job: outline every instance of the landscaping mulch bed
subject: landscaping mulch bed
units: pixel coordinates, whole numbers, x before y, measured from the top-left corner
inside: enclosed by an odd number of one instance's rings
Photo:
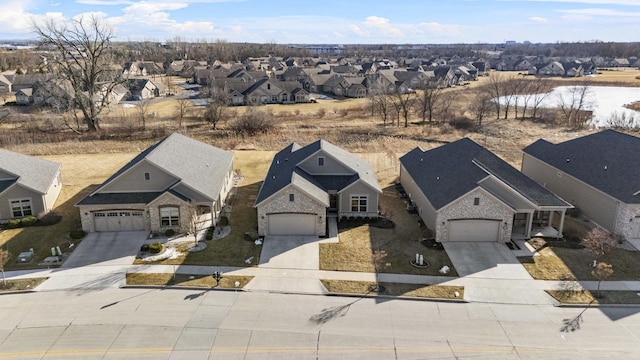
[[[321,281],[328,291],[334,293],[370,295],[381,295],[411,297],[423,298],[446,299],[462,299],[464,296],[464,287],[460,286],[417,284],[394,283],[361,281],[333,280],[322,279]]]

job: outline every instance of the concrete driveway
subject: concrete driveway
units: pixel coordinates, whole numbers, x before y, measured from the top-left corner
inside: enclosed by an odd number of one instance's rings
[[[73,268],[94,265],[131,265],[141,246],[147,238],[148,232],[144,231],[129,231],[125,232],[99,232],[89,233],[67,259],[60,268]]]
[[[259,267],[290,269],[300,269],[319,270],[319,238],[316,236],[267,236],[264,241],[260,259]]]
[[[532,279],[513,253],[505,244],[493,242],[444,242],[443,244],[447,253],[458,273],[462,277],[471,277],[501,279]]]

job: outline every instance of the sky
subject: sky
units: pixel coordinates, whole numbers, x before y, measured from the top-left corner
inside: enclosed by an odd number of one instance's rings
[[[156,0],[0,0],[0,39],[32,39],[31,23],[49,20],[62,22],[93,15],[109,23],[114,28],[115,41],[142,40],[161,42],[178,38],[184,41],[216,41],[292,44],[413,44],[436,43],[501,43],[509,40],[530,42],[615,41],[619,42],[640,41],[640,0],[360,0]]]

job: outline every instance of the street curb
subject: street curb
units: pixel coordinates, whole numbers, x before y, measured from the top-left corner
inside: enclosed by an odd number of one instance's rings
[[[159,285],[123,285],[118,288],[125,289],[157,289],[162,290],[166,289],[177,290],[191,290],[214,291],[224,291],[228,292],[247,291],[243,288],[223,288],[213,287],[209,288],[207,287],[185,286],[181,286],[169,285],[165,286]]]
[[[408,300],[422,301],[433,302],[458,303],[464,304],[465,303],[469,303],[469,301],[462,299],[448,299],[438,298],[416,297],[402,296],[384,295],[362,294],[344,293],[328,292],[322,295],[327,296],[353,297],[360,298],[383,298],[387,299]]]
[[[34,293],[38,291],[32,289],[30,290],[22,290],[4,291],[0,291],[0,296],[4,295],[21,294]]]
[[[587,307],[602,308],[610,307],[615,308],[640,308],[640,304],[590,304],[592,305],[586,304],[570,304],[560,303],[556,305],[554,305],[555,307],[566,308],[583,308]]]

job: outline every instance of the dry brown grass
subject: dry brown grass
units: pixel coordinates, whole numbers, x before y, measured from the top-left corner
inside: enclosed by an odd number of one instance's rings
[[[32,290],[49,278],[27,278],[29,279],[24,279],[6,280],[6,284],[0,279],[0,292],[22,291],[25,290]]]
[[[561,303],[568,304],[588,304],[592,302],[595,304],[640,304],[640,297],[636,291],[609,291],[601,290],[598,297],[596,291],[564,290],[548,290],[547,293]]]
[[[567,248],[564,242],[537,240],[543,243],[538,252],[539,256],[519,258],[524,267],[528,270],[534,279],[545,280],[599,280],[592,273],[593,254],[584,249]],[[640,261],[640,252],[616,248],[609,253],[603,256],[598,260],[613,265],[613,273],[607,280],[615,281],[634,280],[640,279],[640,270],[637,265]]]
[[[197,287],[208,288],[225,288],[232,289],[236,288],[240,289],[244,287],[254,277],[250,276],[245,276],[223,275],[219,283],[210,275],[169,274],[163,273],[128,273],[126,276],[126,285],[146,285],[169,286]],[[234,286],[237,281],[239,283],[238,287]]]
[[[0,245],[10,251],[10,257],[6,266],[6,270],[17,270],[29,268],[36,268],[38,263],[51,254],[51,247],[60,246],[63,251],[67,251],[71,242],[77,245],[79,241],[71,241],[68,237],[70,231],[79,229],[80,223],[78,209],[73,206],[90,192],[96,185],[101,183],[114,172],[132,158],[136,154],[126,153],[118,154],[90,154],[47,156],[43,158],[62,163],[63,186],[59,197],[52,211],[63,216],[60,223],[50,226],[34,227],[6,230],[0,233]],[[28,250],[34,248],[35,256],[31,263],[27,264],[17,262],[17,255],[21,252]]]
[[[448,256],[444,250],[437,250],[423,246],[419,241],[427,236],[425,229],[421,228],[418,216],[406,212],[406,205],[392,185],[389,179],[382,182],[384,188],[380,201],[380,208],[384,214],[395,222],[396,226],[392,229],[382,229],[355,221],[340,221],[339,226],[339,243],[331,244],[320,244],[320,268],[324,270],[352,271],[363,272],[375,272],[374,253],[382,254],[383,260],[380,264],[380,272],[427,275],[441,275],[438,271],[444,264],[451,268],[450,276],[458,276]],[[410,261],[415,258],[416,253],[422,253],[431,266],[425,269],[419,269],[411,266]]]
[[[183,255],[175,259],[169,259],[154,263],[165,265],[208,265],[231,266],[248,266],[244,260],[253,257],[252,265],[259,263],[260,252],[261,248],[256,246],[253,242],[244,240],[244,235],[247,231],[255,235],[257,230],[257,214],[253,206],[262,181],[265,176],[273,156],[273,152],[241,151],[234,151],[235,159],[234,166],[237,173],[244,176],[244,180],[240,183],[236,193],[229,200],[228,205],[232,209],[228,225],[232,227],[230,235],[222,239],[207,241],[207,248],[198,252],[187,252]],[[134,264],[142,264],[141,260],[136,260]]]
[[[321,279],[322,284],[326,287],[329,292],[345,294],[376,294],[396,296],[424,298],[445,299],[463,299],[464,295],[464,287],[460,286],[434,285],[394,283],[379,283],[363,281],[355,281],[333,280]],[[379,285],[385,289],[381,292],[372,292],[371,290]],[[455,292],[458,292],[458,297],[455,296]]]

